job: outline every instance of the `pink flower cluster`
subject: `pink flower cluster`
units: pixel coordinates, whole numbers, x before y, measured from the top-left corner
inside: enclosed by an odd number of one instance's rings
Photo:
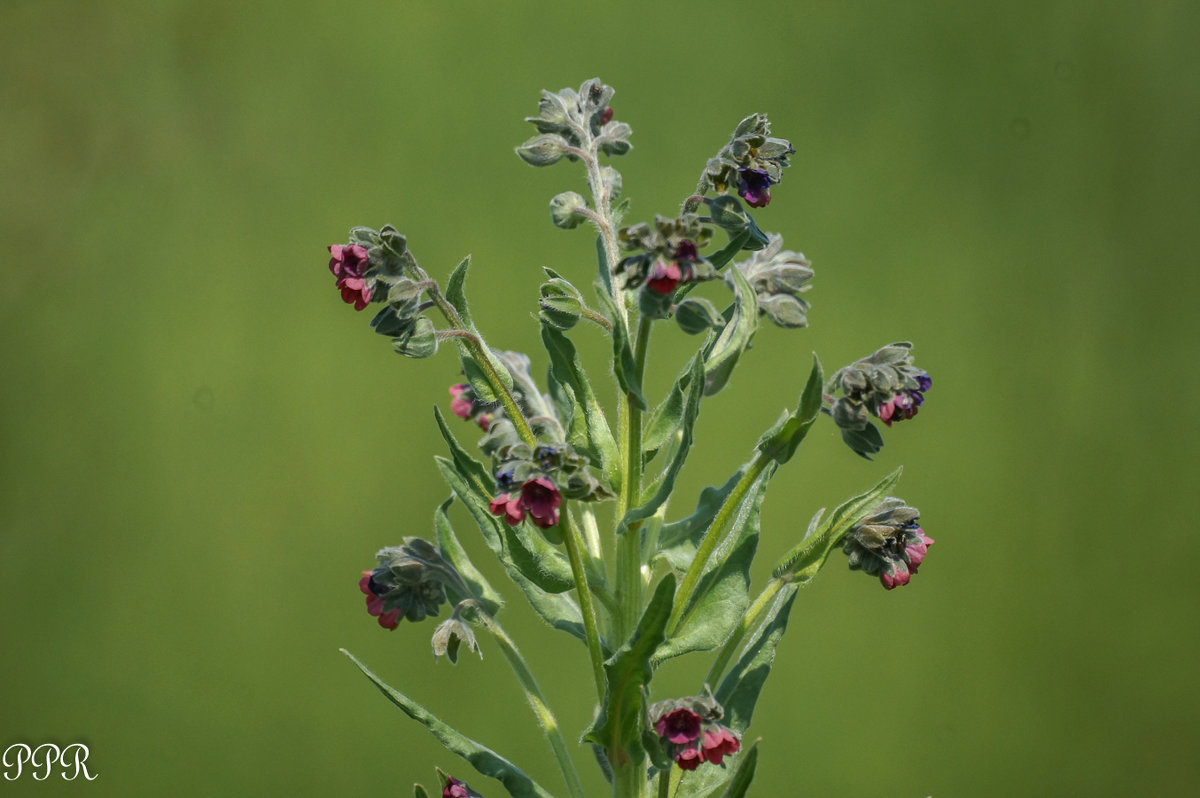
[[[384,599],[373,590],[372,571],[363,571],[363,576],[360,580],[359,585],[360,589],[367,597],[366,602],[369,614],[378,618],[379,625],[390,630],[397,629],[399,616],[399,609],[383,612]]]
[[[364,276],[369,266],[367,250],[359,245],[331,245],[327,248],[331,254],[329,268],[337,279],[336,286],[341,292],[343,301],[354,305],[355,309],[360,311],[369,305],[373,290]]]
[[[494,515],[502,516],[509,525],[514,526],[520,523],[528,515],[534,524],[544,530],[556,525],[559,520],[559,508],[562,502],[562,496],[554,482],[546,477],[536,477],[525,482],[517,493],[501,493],[490,502],[489,509]]]
[[[880,580],[883,586],[888,590],[908,584],[912,576],[918,572],[918,568],[926,556],[929,548],[935,541],[926,535],[921,527],[917,526],[907,532],[907,541],[901,559],[889,563],[880,574]]]
[[[449,386],[449,392],[452,397],[450,407],[452,413],[463,420],[474,420],[483,431],[488,431],[492,420],[492,414],[478,407],[473,400],[473,394],[468,383],[462,383]]]
[[[672,260],[660,260],[655,262],[647,274],[646,287],[653,292],[664,296],[672,293],[679,284],[691,282],[694,276],[693,264],[700,260],[695,242],[685,239],[679,243]]]
[[[662,714],[655,723],[655,731],[663,741],[676,764],[683,770],[695,770],[703,761],[720,766],[724,757],[740,750],[740,739],[728,729],[718,724],[704,724],[700,715],[684,706]]]

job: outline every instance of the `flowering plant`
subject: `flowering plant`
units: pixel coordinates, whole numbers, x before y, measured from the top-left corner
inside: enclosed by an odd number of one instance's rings
[[[852,451],[868,459],[884,445],[878,426],[914,418],[932,381],[913,361],[910,343],[893,343],[837,371],[827,383],[816,358],[797,404],[760,437],[747,459],[722,486],[706,488],[687,515],[669,514],[703,400],[725,388],[764,319],[782,328],[806,327],[812,269],[802,253],[783,249],[782,236],[764,233],[745,207],[766,208],[794,150],[788,141],[771,136],[767,117],[757,113],[739,122],[729,142],[706,162],[696,190],[684,199],[678,216],[622,226],[628,207],[619,173],[600,159],[629,152],[630,125],[614,119],[611,88],[594,78],[577,89],[544,92],[532,122],[538,132],[515,151],[531,166],[582,163],[591,197],[566,190],[550,201],[551,221],[564,230],[588,223],[598,232],[594,307],[567,277],[547,268],[539,299],[540,332],[550,365],[544,384],[534,379],[528,356],[491,347],[474,323],[465,291],[470,259],[462,260],[442,286],[421,268],[403,236],[393,227],[351,229],[347,243],[329,246],[331,270],[343,300],[358,310],[377,306],[371,325],[404,357],[430,357],[446,342],[456,349],[463,377],[449,388],[449,410],[483,432],[474,454],[439,410],[434,417],[449,451],[434,459],[452,494],[434,512],[432,540],[411,536],[378,552],[376,565],[359,579],[369,612],[384,629],[396,630],[451,609],[432,635],[433,652],[456,664],[461,648],[478,652],[477,630],[492,637],[517,675],[572,798],[583,797],[574,755],[523,656],[497,619],[505,601],[469,559],[448,517],[452,503],[464,506],[515,587],[546,623],[587,646],[596,712],[582,736],[618,798],[745,795],[754,775],[758,748],[744,738],[799,588],[811,581],[840,547],[852,568],[876,577],[887,590],[908,584],[932,546],[913,508],[891,495],[899,469],[827,514],[820,510],[759,591],[751,590],[750,568],[760,535],[760,511],[771,478],[792,458],[820,414],[829,416]],[[476,770],[517,798],[551,795],[510,760],[445,723],[347,654],[390,700]],[[700,343],[664,398],[653,404],[642,390],[649,340],[669,320]],[[610,340],[618,410],[615,429],[599,403],[588,375],[569,334],[582,324]],[[654,670],[672,657],[712,652],[706,681],[692,695],[651,699]],[[443,796],[479,796],[467,783],[438,770]],[[706,282],[723,284],[731,297],[723,310],[694,289]],[[728,242],[712,245],[717,230]]]

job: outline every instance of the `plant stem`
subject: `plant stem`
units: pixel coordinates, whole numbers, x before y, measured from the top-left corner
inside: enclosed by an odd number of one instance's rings
[[[506,413],[522,440],[532,447],[536,445],[536,439],[515,398],[500,378],[488,355],[486,345],[476,333],[467,329],[464,321],[456,309],[442,294],[435,281],[429,289],[430,296],[447,321],[457,330],[471,334],[457,336],[471,353],[479,366],[483,370],[488,383],[499,398]]]
[[[694,557],[678,588],[672,613],[667,625],[668,636],[678,628],[684,612],[688,607],[709,558],[720,542],[724,538],[742,500],[770,462],[770,458],[758,452],[745,473],[729,494],[706,531]]]
[[[757,626],[762,615],[785,584],[785,580],[773,578],[755,600],[742,618],[738,626],[722,648],[707,675],[705,682],[711,686],[717,685],[734,654],[749,632]]]
[[[603,703],[606,691],[606,681],[603,669],[604,656],[600,641],[596,614],[581,554],[583,542],[578,529],[571,518],[569,513],[565,513],[566,521],[564,533],[564,541],[576,586],[597,693],[598,702]]]
[[[553,714],[547,705],[538,683],[512,640],[498,623],[477,602],[471,601],[477,618],[495,638],[514,673],[534,713],[548,740],[572,798],[584,798],[584,793],[578,773],[570,756],[566,741]]]
[[[643,560],[641,524],[636,524],[617,536],[617,596],[623,613],[617,626],[620,641],[624,641],[635,629],[642,612],[644,582],[642,572]],[[625,480],[618,498],[617,519],[619,524],[626,514],[641,501],[642,455],[642,419],[640,407],[626,394],[622,399],[622,422],[619,426],[621,455]],[[634,354],[636,383],[640,384],[644,373],[649,340],[653,320],[643,316],[639,320]]]

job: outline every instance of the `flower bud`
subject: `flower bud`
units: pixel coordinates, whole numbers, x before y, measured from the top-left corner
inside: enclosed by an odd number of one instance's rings
[[[517,154],[529,164],[538,167],[549,166],[560,160],[565,154],[566,144],[560,135],[550,133],[535,136],[516,149]]]
[[[421,317],[415,320],[412,330],[403,335],[393,338],[392,343],[394,351],[406,357],[417,359],[429,357],[436,353],[438,344],[435,328],[429,318]]]
[[[682,331],[690,335],[702,333],[714,328],[722,328],[725,323],[724,317],[709,300],[698,297],[688,297],[677,304],[675,308],[675,321]]]
[[[563,229],[573,229],[588,218],[580,211],[588,209],[587,202],[583,196],[572,190],[558,194],[550,200],[550,212],[552,223],[556,226]]]
[[[578,322],[582,314],[583,304],[581,295],[577,289],[567,281],[561,278],[554,278],[540,286],[541,295],[539,316],[542,322],[558,330],[567,330],[573,328]]]

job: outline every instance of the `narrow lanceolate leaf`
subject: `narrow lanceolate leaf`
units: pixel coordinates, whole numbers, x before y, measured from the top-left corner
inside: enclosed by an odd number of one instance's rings
[[[819,361],[814,354],[814,364],[796,411],[784,414],[777,424],[765,433],[760,440],[757,448],[780,464],[786,463],[794,454],[799,445],[805,437],[821,410],[823,377],[822,371]]]
[[[613,364],[614,374],[622,391],[643,411],[648,409],[648,404],[644,397],[638,377],[632,348],[625,323],[621,317],[615,300],[605,292],[602,286],[597,286],[597,296],[605,315],[611,323],[613,347]]]
[[[626,533],[639,522],[655,514],[670,496],[674,488],[676,478],[686,459],[692,445],[694,425],[699,412],[703,383],[703,363],[698,353],[691,363],[690,386],[682,411],[679,426],[679,443],[653,489],[654,491],[645,503],[630,510],[621,521],[618,528],[618,534]]]
[[[440,550],[448,562],[455,568],[474,594],[473,597],[480,601],[489,614],[494,616],[503,604],[503,600],[486,579],[473,565],[453,530],[448,517],[448,510],[455,497],[450,497],[440,505],[435,513],[434,526]]]
[[[757,740],[749,748],[741,753],[737,768],[727,790],[722,798],[745,798],[755,774],[758,754]]]
[[[740,734],[744,733],[751,721],[755,706],[774,661],[776,648],[786,629],[788,618],[798,586],[789,583],[781,589],[764,615],[763,620],[734,665],[717,690],[715,697],[724,709],[723,723]]]
[[[410,717],[425,726],[444,747],[465,759],[481,774],[499,780],[513,798],[552,798],[551,794],[535,782],[510,761],[446,724],[419,704],[388,685],[346,650],[342,649],[343,653],[373,682],[383,695]]]
[[[741,355],[749,346],[758,326],[758,306],[755,292],[739,269],[733,268],[726,272],[727,278],[732,280],[735,296],[732,316],[707,353],[705,368],[706,379],[705,394],[712,395],[720,391],[727,383]]]
[[[480,364],[467,346],[460,341],[459,348],[460,361],[466,378],[478,400],[485,403],[500,403],[500,395],[495,391],[484,367]],[[503,385],[511,392],[513,385],[513,377],[502,362],[492,353],[485,343],[483,349],[493,370]]]
[[[761,508],[768,483],[775,470],[773,464],[765,470],[740,503],[722,543],[712,552],[688,607],[683,608],[678,625],[654,656],[655,663],[693,651],[710,650],[722,645],[738,625],[749,606],[750,568],[756,552],[760,529]]]
[[[642,727],[644,708],[643,689],[651,679],[650,655],[662,642],[666,623],[669,618],[676,580],[669,573],[660,581],[631,638],[603,664],[607,686],[605,699],[599,715],[584,735],[584,740],[600,746],[614,767],[641,761],[643,756]]]
[[[576,449],[584,453],[601,471],[610,486],[618,486],[620,478],[620,461],[618,448],[606,418],[596,398],[573,343],[562,332],[542,324],[542,339],[550,358],[552,372],[557,382],[568,388],[573,401],[570,427],[568,431],[569,441]]]
[[[749,230],[743,230],[733,236],[726,246],[712,255],[706,258],[715,268],[719,269],[723,267],[739,253],[740,253],[751,236]]]
[[[465,293],[465,283],[470,264],[470,256],[466,256],[453,271],[448,279],[445,294],[445,298],[458,312],[464,322],[467,329],[474,330],[474,326],[471,317]]]
[[[903,468],[898,468],[871,489],[841,504],[810,534],[782,558],[773,571],[773,576],[797,584],[808,582],[817,574],[848,531],[861,521],[888,494],[898,481]]]

